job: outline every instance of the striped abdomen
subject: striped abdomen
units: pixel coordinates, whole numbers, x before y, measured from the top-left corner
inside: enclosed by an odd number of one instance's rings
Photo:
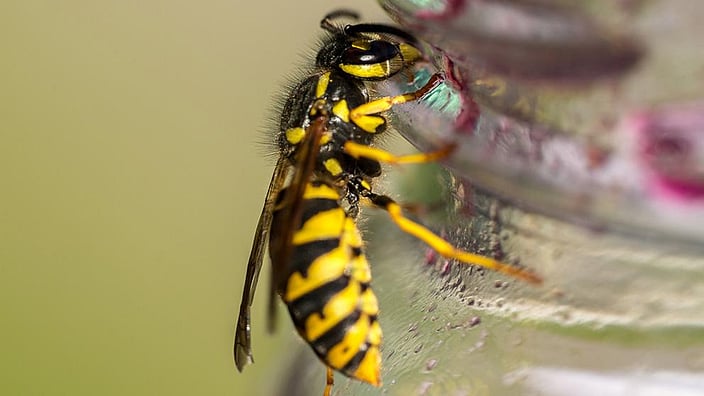
[[[368,263],[363,253],[362,239],[353,219],[348,216],[339,203],[340,195],[334,188],[323,183],[309,183],[304,194],[301,225],[293,233],[292,249],[287,264],[289,275],[282,287],[281,294],[299,333],[311,346],[322,361],[328,366],[348,376],[376,385],[380,385],[380,367],[381,361],[379,349],[382,333],[377,319],[378,311],[377,299],[370,287],[371,275]]]

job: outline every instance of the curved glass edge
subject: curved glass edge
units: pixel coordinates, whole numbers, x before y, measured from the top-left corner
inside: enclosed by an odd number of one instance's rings
[[[392,111],[392,125],[420,150],[429,151],[451,142],[459,146],[444,163],[459,175],[515,204],[588,225],[596,229],[607,229],[634,235],[663,237],[690,243],[704,243],[704,183],[697,167],[704,162],[704,142],[695,134],[704,128],[704,103],[692,103],[629,114],[615,126],[612,135],[622,141],[614,147],[604,147],[587,140],[564,135],[539,125],[532,125],[496,112],[457,90],[447,80],[429,92],[419,103],[411,103],[395,107]],[[381,91],[391,94],[415,89],[426,81],[432,71],[424,68],[417,71],[415,81],[410,87],[403,77],[383,86]],[[677,147],[688,147],[678,157]],[[680,167],[675,171],[671,168],[673,163]]]
[[[620,7],[604,2],[584,2],[580,5],[557,1],[524,1],[510,0],[483,2],[457,0],[435,1],[381,0],[380,4],[390,15],[407,29],[442,50],[455,61],[475,71],[486,70],[515,79],[551,83],[567,81],[574,83],[619,76],[631,70],[644,55],[644,49],[634,34],[624,28],[632,26],[633,12],[631,7]]]
[[[704,137],[700,132],[704,127],[704,99],[698,91],[693,98],[677,87],[659,90],[654,87],[646,92],[668,91],[672,98],[684,97],[688,100],[669,100],[653,105],[654,97],[642,96],[642,103],[628,103],[604,96],[605,91],[618,88],[610,83],[591,90],[588,96],[583,89],[564,87],[567,94],[553,95],[543,87],[531,88],[510,79],[477,75],[456,62],[441,49],[428,45],[425,49],[431,62],[416,69],[413,83],[408,85],[407,76],[396,78],[383,85],[381,92],[387,94],[410,91],[422,85],[432,73],[440,71],[446,79],[418,102],[397,106],[392,111],[393,125],[416,147],[428,151],[453,141],[459,147],[445,163],[463,177],[513,203],[595,228],[648,237],[659,237],[692,244],[704,243]],[[637,77],[624,79],[621,85],[658,79],[647,66]],[[683,64],[704,66],[704,57],[695,55],[693,60]]]

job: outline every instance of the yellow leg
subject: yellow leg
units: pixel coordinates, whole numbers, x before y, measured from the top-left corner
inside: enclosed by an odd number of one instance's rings
[[[395,105],[417,100],[430,90],[442,80],[442,77],[438,74],[434,74],[425,85],[416,91],[400,95],[379,98],[363,104],[355,108],[350,111],[350,117],[353,121],[361,116],[376,114],[390,109]]]
[[[327,367],[326,376],[326,385],[324,391],[324,395],[322,396],[331,396],[332,388],[334,384],[334,374],[333,370],[329,367]]]
[[[429,230],[425,227],[407,218],[403,214],[401,206],[388,197],[380,195],[372,194],[368,197],[374,205],[387,211],[394,223],[403,231],[423,241],[445,258],[457,260],[464,263],[476,265],[536,284],[542,283],[542,279],[536,274],[529,270],[520,268],[503,263],[493,259],[458,249],[451,244]]]
[[[439,74],[434,74],[423,87],[413,92],[395,96],[390,96],[379,98],[363,104],[350,110],[349,117],[353,122],[358,123],[363,117],[380,113],[389,110],[395,105],[400,104],[419,99],[429,91],[443,79]]]
[[[542,283],[542,278],[531,271],[506,264],[490,258],[468,252],[457,248],[423,226],[405,217],[402,210],[401,206],[388,197],[374,194],[368,189],[363,195],[370,199],[374,205],[387,211],[394,222],[403,231],[423,241],[445,258],[457,260],[464,263],[476,265],[536,284]],[[396,164],[423,163],[435,161],[444,157],[451,153],[455,146],[450,145],[435,152],[398,156],[381,149],[371,147],[349,141],[344,144],[344,152],[355,158],[367,158],[383,163]],[[442,77],[437,74],[432,76],[428,82],[417,91],[401,95],[376,99],[350,110],[349,118],[358,125],[364,124],[364,118],[389,110],[395,105],[419,99],[441,81]]]
[[[451,153],[456,146],[452,144],[433,152],[399,156],[395,155],[384,150],[353,142],[348,140],[344,145],[344,151],[351,156],[355,158],[366,158],[375,160],[382,163],[397,164],[422,163],[433,162],[445,157]],[[391,109],[394,105],[404,103],[418,99],[430,90],[443,79],[439,74],[434,74],[424,86],[413,92],[396,96],[378,98],[350,110],[349,117],[352,121],[359,125],[366,125],[365,121],[369,118],[380,118],[376,114]],[[362,128],[369,131],[375,128]]]
[[[433,152],[412,154],[399,156],[384,150],[353,142],[348,140],[344,145],[344,152],[355,158],[365,158],[375,160],[382,163],[395,164],[404,164],[433,162],[443,158],[450,154],[455,148],[455,144],[450,144],[445,147]]]

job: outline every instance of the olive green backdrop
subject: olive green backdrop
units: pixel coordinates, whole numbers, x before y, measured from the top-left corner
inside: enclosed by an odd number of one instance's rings
[[[267,364],[285,360],[296,341],[287,323],[275,338],[256,334],[255,353],[259,361],[242,374],[236,373],[231,354],[234,324],[250,245],[273,163],[261,145],[272,96],[279,90],[284,77],[315,42],[320,16],[335,7],[353,7],[376,21],[382,17],[374,1],[164,1],[4,1],[0,2],[0,368],[0,393],[4,395],[221,395],[270,394],[277,372]],[[254,312],[260,330],[265,320],[261,309]]]

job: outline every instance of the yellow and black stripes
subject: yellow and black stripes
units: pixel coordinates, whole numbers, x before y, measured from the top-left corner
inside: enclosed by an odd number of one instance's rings
[[[234,356],[238,370],[252,362],[250,310],[262,263],[264,245],[268,238],[272,269],[270,295],[279,294],[287,306],[297,331],[327,367],[327,377],[324,395],[331,396],[334,370],[373,385],[380,385],[382,332],[377,319],[379,308],[377,299],[370,286],[372,279],[361,236],[355,221],[361,203],[367,202],[388,212],[393,222],[404,231],[425,242],[445,257],[479,265],[537,284],[541,279],[533,273],[455,248],[423,226],[405,217],[399,205],[389,198],[372,192],[372,181],[382,174],[381,163],[397,164],[429,162],[443,157],[453,150],[452,144],[435,152],[398,156],[373,147],[374,139],[388,127],[385,112],[397,105],[417,100],[435,87],[443,78],[436,74],[419,90],[394,96],[374,97],[373,81],[383,80],[407,68],[422,57],[416,40],[408,33],[389,25],[360,23],[342,26],[339,19],[357,19],[356,14],[341,9],[328,15],[321,21],[321,27],[329,33],[323,40],[316,56],[314,69],[291,89],[282,105],[276,138],[280,155],[257,229],[249,261],[235,339]],[[270,302],[269,319],[271,325],[275,305]]]
[[[290,273],[281,294],[299,333],[309,344],[326,365],[349,376],[376,385],[380,383],[380,357],[379,348],[383,334],[377,320],[378,302],[370,287],[371,273],[363,251],[363,243],[353,218],[349,217],[339,203],[340,196],[336,189],[322,182],[313,182],[306,187],[300,225],[293,233],[293,245],[288,266]]]

